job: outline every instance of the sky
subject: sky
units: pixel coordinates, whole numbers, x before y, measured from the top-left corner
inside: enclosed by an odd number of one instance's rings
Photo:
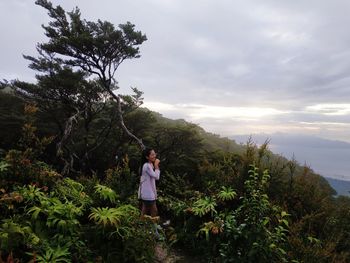
[[[313,136],[330,140],[350,141],[350,31],[348,27],[350,20],[350,0],[310,0],[306,1],[254,0],[135,0],[131,1],[103,0],[56,0],[52,3],[70,11],[76,6],[80,8],[83,18],[95,21],[99,19],[109,21],[116,25],[130,21],[141,31],[147,35],[148,40],[140,47],[141,57],[123,62],[116,74],[121,93],[130,93],[130,87],[136,87],[144,92],[144,105],[170,118],[181,118],[200,125],[208,131],[225,136],[244,134],[267,134],[284,133],[292,135]],[[29,63],[22,58],[22,54],[36,55],[35,44],[46,40],[41,25],[48,22],[49,18],[44,9],[36,5],[30,0],[0,0],[0,30],[2,37],[0,44],[0,78],[34,81],[35,72],[27,68]]]

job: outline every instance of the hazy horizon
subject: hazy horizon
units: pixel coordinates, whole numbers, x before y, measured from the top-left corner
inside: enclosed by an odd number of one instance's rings
[[[344,141],[334,140],[329,140],[313,136],[299,134],[299,135],[283,133],[277,133],[273,134],[260,134],[238,135],[229,136],[239,143],[245,143],[250,136],[255,143],[262,144],[267,138],[270,142],[269,147],[272,152],[276,154],[280,154],[289,159],[290,159],[294,156],[298,163],[302,165],[306,164],[312,168],[316,172],[325,177],[333,178],[337,179],[350,181],[350,164],[349,160],[350,152],[350,144]]]

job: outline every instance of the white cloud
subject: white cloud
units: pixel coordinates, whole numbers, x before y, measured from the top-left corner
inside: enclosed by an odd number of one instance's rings
[[[271,108],[246,107],[223,107],[217,106],[197,105],[200,106],[189,114],[190,117],[195,120],[204,118],[233,119],[237,118],[249,120],[253,120],[268,116],[278,115],[281,114],[285,114],[286,112],[281,111]]]
[[[227,107],[207,105],[193,104],[175,104],[175,105],[157,102],[145,102],[144,106],[152,110],[161,112],[165,113],[170,112],[177,112],[179,115],[183,115],[189,119],[193,121],[203,119],[218,119],[222,120],[225,119],[229,120],[233,119],[248,120],[258,120],[263,117],[272,116],[289,113],[272,108],[245,107]]]
[[[317,105],[308,106],[307,105],[306,110],[308,110],[322,114],[330,116],[341,115],[349,115],[350,113],[350,104],[315,104]]]

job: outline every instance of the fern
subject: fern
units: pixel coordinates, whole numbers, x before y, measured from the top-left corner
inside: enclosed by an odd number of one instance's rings
[[[70,253],[68,248],[66,247],[62,247],[58,246],[55,248],[51,248],[50,246],[47,250],[46,248],[45,254],[42,254],[36,255],[36,262],[41,263],[70,263],[71,261],[71,253]]]
[[[137,213],[137,209],[133,207],[130,205],[124,205],[117,208],[110,208],[106,207],[100,208],[93,208],[91,209],[92,213],[88,217],[96,223],[96,224],[101,225],[104,227],[109,226],[119,227],[121,224],[122,220],[130,218]]]
[[[66,178],[58,183],[57,183],[55,192],[61,199],[73,201],[76,205],[80,206],[85,207],[89,206],[92,202],[91,198],[83,191],[85,190],[83,185],[69,178]]]
[[[110,208],[106,207],[100,208],[91,208],[92,212],[89,216],[89,218],[93,220],[96,224],[103,225],[104,227],[108,225],[115,226],[116,226],[120,223],[121,217],[119,213],[116,213],[116,208]]]
[[[34,185],[27,185],[29,186],[19,187],[18,189],[19,193],[23,196],[24,200],[28,203],[33,203],[38,201],[40,202],[46,198],[46,194],[43,192],[42,192],[40,188],[38,188]]]
[[[80,224],[77,217],[82,215],[83,211],[82,207],[78,207],[71,202],[72,201],[67,201],[63,204],[57,197],[46,197],[45,199],[41,200],[40,205],[31,207],[27,210],[27,214],[31,214],[34,221],[38,219],[39,215],[42,214],[46,217],[46,226],[50,228],[56,228],[64,233],[70,232],[71,233],[75,231]]]
[[[8,163],[4,161],[0,161],[0,172],[4,172],[8,170],[6,169],[11,165],[9,164]]]
[[[215,199],[210,197],[206,197],[196,201],[193,205],[192,210],[194,214],[199,216],[201,217],[210,212],[212,216],[216,212],[215,208],[217,204],[216,203]]]
[[[104,200],[108,200],[112,203],[115,204],[118,197],[118,196],[112,189],[108,187],[103,185],[98,184],[94,187],[95,189],[95,193],[96,193]]]
[[[4,249],[6,250],[10,249],[17,244],[23,243],[29,245],[33,246],[37,245],[40,241],[40,239],[32,230],[29,226],[23,226],[13,221],[13,219],[6,219],[1,222],[3,222],[0,226],[0,249]]]
[[[232,200],[236,197],[237,193],[230,187],[227,187],[223,186],[221,191],[218,194],[218,198],[223,201],[227,201]]]
[[[82,215],[82,210],[78,207],[77,207],[71,202],[61,203],[61,201],[57,199],[53,199],[53,205],[49,207],[48,211],[47,226],[52,228],[56,227],[60,230],[64,232],[70,231],[69,232],[75,231],[76,227],[80,225],[79,221],[77,219],[78,216]]]

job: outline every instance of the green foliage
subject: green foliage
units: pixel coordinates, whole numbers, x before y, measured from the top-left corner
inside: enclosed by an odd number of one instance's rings
[[[11,218],[2,220],[0,227],[0,250],[10,251],[14,249],[23,243],[29,246],[36,246],[40,243],[40,238],[35,234],[29,226],[22,226],[21,224],[17,223]]]
[[[237,194],[232,188],[228,187],[222,186],[222,190],[218,193],[217,197],[221,200],[224,201],[228,201],[233,200],[236,196]]]
[[[22,148],[25,153],[28,157],[30,159],[36,158],[42,154],[47,145],[51,143],[54,138],[53,136],[49,137],[45,137],[39,138],[36,133],[37,129],[35,125],[36,115],[38,109],[35,104],[25,104],[24,107],[25,122],[22,128],[22,135],[19,141],[19,147]]]
[[[193,206],[192,207],[192,212],[196,215],[200,216],[201,217],[208,213],[210,213],[212,217],[217,211],[215,210],[216,204],[217,206],[215,198],[209,197],[204,197],[194,202]]]
[[[165,167],[171,171],[175,171],[181,175],[194,173],[196,170],[195,168],[201,159],[201,155],[202,141],[198,133],[197,126],[193,124],[185,123],[184,121],[172,122],[168,122],[167,125],[162,124],[163,120],[159,120],[153,128],[153,134],[154,140],[152,143],[157,150],[160,159],[162,163],[162,167]],[[194,179],[189,176],[189,180]]]
[[[11,91],[7,92],[0,90],[0,123],[2,128],[0,130],[0,153],[2,153],[2,149],[11,149],[15,147],[21,135],[21,128],[23,124],[24,119],[23,118],[23,101],[15,95]],[[2,84],[0,80],[0,86]],[[7,86],[9,84],[4,84]]]
[[[71,259],[71,255],[69,251],[69,248],[65,247],[61,247],[59,246],[55,248],[47,247],[45,253],[36,255],[35,254],[36,262],[41,263],[57,263],[55,262],[62,263],[68,263],[72,262]]]
[[[3,208],[4,208],[3,215],[11,215],[16,212],[17,212],[16,208],[18,207],[23,200],[23,196],[20,193],[16,192],[11,192],[7,193],[5,189],[1,188],[0,191],[0,209]]]
[[[76,205],[85,208],[92,204],[92,200],[85,192],[85,187],[80,183],[69,178],[64,178],[63,180],[58,182],[55,186],[55,192],[58,197],[63,200],[70,200]]]
[[[105,226],[109,225],[112,226],[116,226],[120,224],[121,218],[123,215],[120,211],[115,208],[92,208],[92,212],[89,216],[89,218],[93,220],[97,224]]]
[[[3,161],[1,161],[0,164],[0,173],[2,173],[6,172],[8,167],[10,166],[7,162]]]
[[[81,223],[78,221],[83,214],[83,207],[78,207],[66,197],[63,202],[59,198],[54,196],[55,192],[47,193],[44,192],[35,186],[29,185],[17,189],[22,195],[24,200],[25,206],[23,207],[24,211],[22,215],[23,219],[27,220],[27,224],[26,228],[30,229],[38,238],[41,242],[33,245],[28,244],[28,242],[23,242],[18,243],[16,249],[23,246],[27,247],[27,254],[31,254],[30,250],[35,247],[38,252],[38,258],[40,255],[42,262],[65,262],[65,260],[70,260],[71,257],[64,258],[60,253],[60,247],[67,246],[67,249],[75,252],[85,245],[78,239],[80,235],[80,229]],[[81,255],[84,255],[84,252],[80,251]],[[57,249],[50,249],[55,247],[59,247]],[[63,197],[62,193],[59,194]]]
[[[34,115],[38,109],[32,105],[25,105],[25,115],[26,121],[22,128],[23,132],[20,140],[17,146],[22,150],[12,149],[5,154],[5,159],[1,161],[3,168],[0,174],[0,179],[2,183],[2,186],[12,189],[14,186],[19,185],[34,183],[45,185],[50,185],[61,176],[48,165],[38,159],[42,154],[47,145],[53,140],[53,137],[47,137],[39,138],[36,133],[36,127],[33,126],[34,120]]]
[[[92,220],[98,225],[103,226],[103,228],[107,228],[111,229],[110,236],[115,234],[123,238],[123,239],[131,236],[134,231],[129,227],[131,223],[130,220],[135,220],[135,218],[138,214],[138,210],[134,207],[130,205],[123,205],[117,208],[92,208],[89,217]]]
[[[105,200],[109,200],[111,202],[109,203],[115,204],[118,197],[118,196],[112,189],[108,187],[103,185],[97,184],[95,187],[95,193],[97,193],[101,199]]]
[[[209,237],[211,233],[213,235],[217,235],[220,233],[224,231],[224,220],[223,220],[219,217],[215,217],[214,221],[205,222],[202,226],[197,233],[197,236],[199,236],[202,234],[204,234],[207,241],[209,241]]]
[[[154,235],[149,233],[155,225],[151,221],[145,220],[141,220],[138,209],[130,205],[123,205],[116,208],[92,208],[92,211],[89,217],[97,226],[93,244],[100,250],[104,258],[109,262],[153,262],[154,254],[154,248],[156,240]],[[101,242],[105,243],[104,247],[101,247]]]
[[[73,234],[77,229],[80,225],[78,220],[78,216],[81,216],[83,212],[82,208],[75,206],[72,201],[67,201],[63,203],[56,197],[51,197],[45,196],[39,200],[39,204],[28,209],[27,213],[31,215],[33,220],[37,220],[40,214],[42,215],[41,220],[43,220],[48,228],[52,228],[63,234]]]
[[[26,185],[28,186],[18,187],[18,189],[17,189],[22,196],[26,203],[33,205],[39,202],[40,202],[46,198],[46,194],[39,188],[34,185]]]
[[[41,45],[42,49],[68,57],[62,61],[63,64],[78,66],[91,73],[98,72],[108,77],[108,65],[111,67],[109,71],[114,72],[120,63],[125,59],[139,57],[139,50],[138,46],[148,38],[140,32],[134,31],[134,26],[130,23],[119,25],[119,29],[115,29],[114,25],[106,21],[101,21],[93,22],[82,20],[80,16],[80,12],[78,8],[67,14],[60,6],[54,7],[48,0],[39,0],[35,2],[46,9],[53,20],[48,26],[44,26],[46,36],[51,40],[49,42]],[[101,73],[100,69],[104,69]],[[96,60],[96,57],[101,59]]]
[[[270,204],[266,191],[269,178],[267,171],[260,175],[256,167],[252,166],[249,172],[249,179],[245,183],[245,194],[242,198],[242,205],[237,208],[233,213],[226,218],[224,230],[224,241],[220,245],[220,252],[223,262],[288,262],[286,248],[286,236],[288,232],[288,222],[286,218],[288,214],[277,207]],[[234,250],[231,249],[234,246]]]
[[[295,166],[292,187],[289,187],[290,177],[288,171],[282,170],[287,167],[284,159],[270,159],[267,147],[260,149],[252,144],[244,155],[219,151],[212,153],[205,152],[200,144],[194,144],[188,149],[197,148],[188,156],[183,145],[160,133],[157,141],[162,150],[160,157],[166,159],[162,164],[162,177],[157,187],[159,191],[158,207],[163,219],[171,219],[171,224],[165,232],[167,242],[174,245],[187,247],[195,254],[221,262],[248,262],[259,260],[263,262],[280,262],[296,259],[306,262],[315,262],[321,258],[326,262],[346,262],[350,255],[345,252],[348,248],[347,211],[348,203],[343,199],[338,204],[329,197],[332,193],[326,184],[310,170]],[[24,252],[50,258],[49,248],[67,248],[70,254],[67,258],[81,263],[100,255],[105,261],[151,262],[156,239],[151,233],[154,224],[140,220],[136,197],[139,151],[123,143],[124,158],[120,158],[117,165],[93,177],[81,175],[78,182],[68,178],[64,178],[45,162],[37,160],[40,156],[30,151],[12,150],[5,153],[5,159],[0,160],[4,167],[0,173],[5,187],[0,190],[0,207],[3,219],[19,215],[21,219],[15,221],[19,228],[29,230],[23,234],[11,231],[12,241],[3,249],[6,254],[13,250],[21,258],[26,258]],[[266,171],[261,173],[259,167],[248,167],[247,160],[252,160],[262,168],[268,167],[272,169],[271,175]],[[177,122],[182,127],[171,134],[181,137],[189,127]],[[39,242],[30,241],[29,229],[38,238]],[[172,163],[177,153],[180,157],[175,167]],[[149,132],[136,126],[142,134],[148,136]],[[6,234],[2,239],[2,244],[7,244]],[[173,147],[169,153],[165,152],[166,147]],[[131,116],[136,121],[137,115],[135,111]],[[155,119],[160,129],[162,121]],[[276,205],[282,205],[288,214]],[[340,204],[345,209],[335,209]],[[149,136],[149,142],[155,142]]]
[[[287,254],[287,239],[289,224],[287,219],[289,215],[279,207],[270,203],[267,193],[269,178],[268,172],[259,173],[255,166],[251,166],[248,179],[245,182],[244,192],[240,195],[229,186],[222,186],[220,191],[215,196],[221,202],[217,203],[212,192],[211,196],[202,197],[196,200],[188,211],[189,212],[184,223],[185,231],[191,232],[190,228],[197,227],[198,230],[194,233],[198,240],[193,240],[193,248],[203,255],[213,261],[226,262],[286,262],[290,259]],[[205,242],[201,241],[203,237]]]
[[[128,202],[135,198],[135,195],[139,181],[139,175],[134,172],[130,169],[129,161],[129,155],[125,155],[121,160],[116,167],[107,170],[105,179],[103,183],[113,189],[118,195],[118,199],[123,202]],[[139,155],[137,159],[139,161]]]

